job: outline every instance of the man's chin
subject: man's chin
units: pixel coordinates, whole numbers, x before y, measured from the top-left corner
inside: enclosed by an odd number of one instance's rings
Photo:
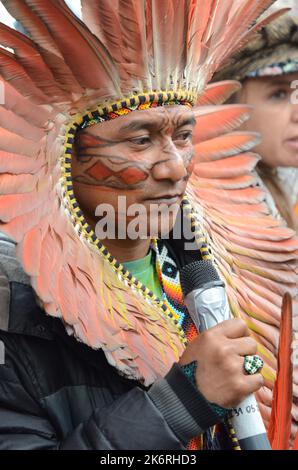
[[[174,211],[164,211],[157,213],[148,212],[132,217],[127,216],[127,214],[117,214],[116,219],[109,217],[104,217],[99,220],[96,225],[96,234],[99,239],[122,239],[133,240],[153,238],[169,238],[169,234],[173,229],[179,209],[179,205]]]
[[[164,218],[160,217],[158,221],[153,224],[149,225],[147,229],[148,233],[151,238],[165,238],[165,239],[169,238],[169,235],[172,231],[174,226],[175,220],[175,218],[173,217],[169,219]]]

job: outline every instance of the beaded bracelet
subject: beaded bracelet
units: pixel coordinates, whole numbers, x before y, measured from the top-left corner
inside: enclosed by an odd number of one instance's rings
[[[197,367],[197,361],[194,361],[184,366],[180,366],[182,371],[185,375],[195,387],[196,389],[197,387],[196,380],[195,376]],[[227,417],[226,416],[230,410],[226,408],[224,408],[214,403],[212,403],[208,402],[213,410],[221,419],[225,417]]]

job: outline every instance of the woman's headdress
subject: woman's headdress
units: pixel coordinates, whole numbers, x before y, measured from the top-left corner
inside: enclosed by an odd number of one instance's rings
[[[232,79],[241,81],[248,78],[284,75],[298,71],[298,7],[293,0],[277,0],[269,10],[273,14],[279,9],[284,8],[284,13],[272,22],[263,26],[249,43],[231,58],[227,62],[215,75],[213,79],[218,80]]]

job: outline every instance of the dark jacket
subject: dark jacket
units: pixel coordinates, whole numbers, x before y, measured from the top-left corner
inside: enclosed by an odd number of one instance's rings
[[[157,381],[148,389],[139,383],[120,376],[117,370],[109,365],[102,350],[94,350],[68,335],[61,320],[47,316],[38,306],[35,295],[25,275],[15,259],[13,243],[0,236],[0,340],[5,350],[5,357],[1,364],[0,354],[0,449],[144,449],[185,450],[188,441],[219,421],[217,414],[175,363],[165,378]]]

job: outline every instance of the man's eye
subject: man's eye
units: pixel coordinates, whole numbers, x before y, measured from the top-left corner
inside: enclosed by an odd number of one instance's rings
[[[174,137],[174,141],[191,141],[192,139],[192,132],[190,131],[186,131],[182,132]]]
[[[141,138],[137,138],[131,139],[131,141],[132,143],[137,145],[142,146],[146,145],[150,143],[150,137],[139,137]]]

